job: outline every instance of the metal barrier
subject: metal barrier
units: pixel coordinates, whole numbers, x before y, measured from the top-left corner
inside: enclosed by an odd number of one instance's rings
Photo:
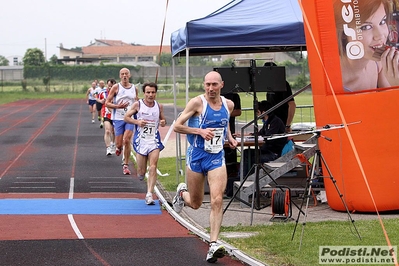
[[[296,106],[296,110],[293,122],[294,123],[314,122],[315,121],[314,114],[313,105],[302,105],[300,106]],[[236,128],[240,128],[242,124],[247,124],[248,122],[253,120],[254,118],[253,108],[241,108],[242,112],[241,116],[237,117],[236,118]]]

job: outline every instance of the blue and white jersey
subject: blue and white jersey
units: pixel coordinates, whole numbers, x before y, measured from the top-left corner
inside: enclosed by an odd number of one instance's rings
[[[163,150],[164,146],[163,146],[158,128],[159,128],[160,112],[160,108],[158,103],[154,100],[154,106],[150,107],[146,105],[141,98],[138,103],[139,105],[139,111],[134,115],[134,119],[139,120],[144,120],[147,122],[146,126],[142,127],[136,125],[135,128],[133,140],[133,146],[136,152],[142,155],[147,156],[152,150],[157,149]]]
[[[130,109],[134,102],[136,98],[136,89],[134,85],[133,85],[129,88],[124,88],[121,83],[118,83],[118,93],[114,96],[113,103],[118,105],[119,104],[123,101],[123,102],[127,102],[129,103],[127,107],[123,109],[113,109],[111,120],[124,120],[124,116],[126,112]]]
[[[225,97],[221,96],[222,101],[222,105],[220,110],[215,110],[211,108],[203,95],[200,96],[203,105],[202,112],[200,116],[196,116],[189,118],[188,122],[188,126],[191,127],[204,129],[209,128],[214,128],[215,135],[213,139],[209,141],[207,141],[199,135],[193,134],[187,134],[187,139],[192,147],[204,150],[210,153],[217,153],[223,150],[224,140],[226,139],[227,131],[230,115]]]
[[[108,97],[107,88],[107,87],[103,87],[98,94],[99,95],[103,93],[105,94],[106,92]]]

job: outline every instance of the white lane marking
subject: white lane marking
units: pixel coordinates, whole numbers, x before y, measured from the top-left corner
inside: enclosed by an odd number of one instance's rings
[[[72,214],[68,214],[68,218],[73,229],[79,240],[80,239],[84,239],[84,238],[79,229],[78,226],[77,226]]]
[[[84,238],[79,229],[74,219],[72,214],[68,214],[68,219],[71,225],[71,226],[78,238],[79,239],[84,239]],[[73,199],[74,187],[74,179],[75,178],[71,177],[70,182],[70,186],[68,199]]]
[[[68,199],[73,199],[74,187],[74,179],[75,178],[71,177],[70,182],[70,187],[69,192]]]

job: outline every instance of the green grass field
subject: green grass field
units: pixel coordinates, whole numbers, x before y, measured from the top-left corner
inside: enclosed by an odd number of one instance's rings
[[[265,220],[265,225],[249,226],[222,227],[221,232],[244,232],[249,231],[258,233],[254,236],[246,238],[224,238],[225,241],[268,265],[279,266],[283,265],[288,266],[301,266],[318,265],[318,258],[319,246],[323,245],[334,246],[350,245],[357,246],[374,246],[378,245],[387,246],[380,223],[376,220],[366,220],[362,221],[356,221],[356,226],[362,238],[360,241],[354,233],[350,221],[344,222],[337,221],[317,222],[307,222],[301,250],[299,248],[300,224],[295,239],[291,242],[291,238],[295,223],[291,222],[285,223],[281,223],[277,222],[270,225]],[[17,101],[23,99],[30,99],[57,98],[64,99],[75,98],[80,98],[84,99],[85,93],[60,93],[26,92],[13,92],[3,91],[0,100],[0,104]],[[159,177],[160,183],[164,186],[167,191],[174,191],[178,182],[176,179],[176,157],[160,158],[158,167],[164,173],[169,173],[168,177]],[[397,219],[386,219],[383,221],[392,245],[395,246],[399,244],[399,224]],[[312,96],[308,91],[295,98],[297,105],[312,105]],[[252,97],[248,96],[242,95],[242,108],[251,108],[253,101]],[[173,98],[169,95],[159,95],[158,100],[163,103],[173,103]],[[185,96],[182,92],[178,97],[178,106],[183,107],[185,104]],[[200,93],[190,93],[190,98]],[[353,265],[363,265],[361,264],[350,264]]]

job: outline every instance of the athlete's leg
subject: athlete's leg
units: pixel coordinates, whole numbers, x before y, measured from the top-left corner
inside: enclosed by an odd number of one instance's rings
[[[182,193],[182,196],[184,200],[185,205],[186,205],[194,209],[198,209],[202,204],[203,199],[204,195],[204,183],[205,179],[203,174],[195,172],[186,167],[187,185],[188,191]]]
[[[113,123],[114,127],[115,141],[116,148],[120,151],[122,151],[123,147],[123,143],[124,131],[125,124],[124,121],[120,120],[114,120]],[[119,155],[118,152],[117,155]]]
[[[145,176],[147,165],[147,156],[142,155],[138,153],[136,153],[137,167],[137,175],[143,177]]]
[[[95,110],[94,105],[89,104],[89,110],[92,116],[92,120],[94,120],[95,114]]]
[[[131,130],[125,130],[125,131],[123,135],[123,144],[124,160],[124,164],[128,164],[129,163],[129,159],[131,155],[131,150],[133,131]]]
[[[227,174],[225,164],[220,167],[212,170],[208,172],[208,180],[210,191],[211,212],[210,213],[210,241],[217,241],[220,229],[222,223],[223,213],[223,194],[225,190],[227,182]]]
[[[113,129],[111,123],[108,121],[104,121],[104,140],[106,147],[110,147],[111,143],[111,137],[113,134]]]
[[[159,149],[155,149],[148,155],[149,167],[149,171],[147,182],[147,192],[149,192],[153,193],[157,178],[157,165],[159,157],[160,151]]]

